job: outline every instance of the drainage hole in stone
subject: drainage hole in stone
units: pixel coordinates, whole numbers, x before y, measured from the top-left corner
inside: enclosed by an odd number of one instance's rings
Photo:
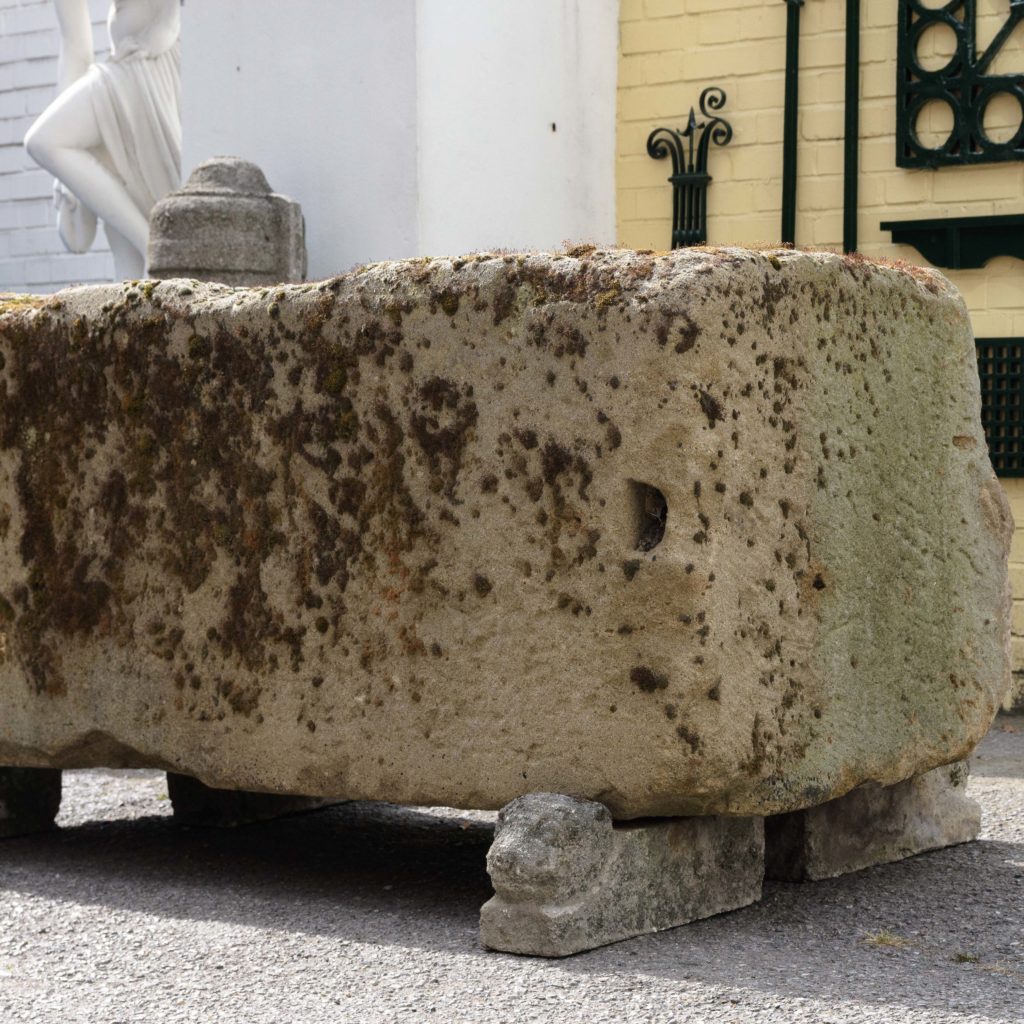
[[[658,488],[642,482],[629,480],[633,516],[634,545],[637,550],[647,552],[658,546],[664,538],[668,512],[667,502],[663,494]]]

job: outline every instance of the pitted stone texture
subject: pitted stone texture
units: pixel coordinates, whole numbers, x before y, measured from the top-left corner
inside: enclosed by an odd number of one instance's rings
[[[231,828],[322,808],[334,802],[326,799],[231,790],[213,789],[192,778],[174,773],[167,773],[167,786],[175,820],[183,825]]]
[[[497,809],[527,791],[565,792],[604,803],[618,817],[780,813],[822,803],[870,779],[888,785],[964,756],[985,732],[1008,682],[1007,506],[987,459],[972,338],[964,305],[941,276],[819,254],[733,250],[488,256],[375,265],[323,284],[245,291],[178,281],[79,290],[0,306],[0,765],[150,767],[193,775],[214,788]]]
[[[814,808],[770,818],[766,823],[766,877],[789,881],[817,880],[834,877],[929,851],[974,840],[980,832],[981,817],[979,804],[965,794],[969,767],[963,762],[937,769],[887,788],[869,782],[844,796]]]
[[[561,957],[638,935],[662,930],[751,904],[760,899],[764,872],[764,819],[714,817],[679,819],[614,826],[604,805],[553,794],[532,794],[519,798],[501,811],[496,837],[488,855],[488,869],[496,894],[481,910],[481,939],[492,949],[531,955]]]
[[[165,279],[178,277],[236,285],[264,285],[304,281],[306,274],[305,226],[299,203],[273,192],[262,171],[256,165],[233,157],[217,157],[198,166],[184,186],[157,203],[151,215],[147,272],[154,278]]]
[[[0,839],[41,832],[52,828],[60,807],[62,788],[61,774],[60,770],[42,769],[0,768]]]

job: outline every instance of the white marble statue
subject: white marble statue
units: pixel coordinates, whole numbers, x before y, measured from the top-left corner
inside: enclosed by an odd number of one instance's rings
[[[150,212],[157,201],[179,186],[181,158],[179,0],[112,0],[108,20],[112,53],[108,62],[94,62],[88,0],[55,0],[62,42],[59,70],[59,95],[39,117],[24,139],[30,157],[54,175],[59,231],[66,246],[73,252],[86,252],[95,236],[98,219],[103,222],[120,280],[144,276]]]

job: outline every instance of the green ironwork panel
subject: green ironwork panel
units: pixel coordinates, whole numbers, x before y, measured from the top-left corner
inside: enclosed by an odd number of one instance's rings
[[[999,477],[1024,477],[1024,337],[1012,338],[978,338],[976,342],[982,398],[982,418],[993,466]]]
[[[1007,18],[983,52],[979,49],[976,23],[978,0],[898,0],[897,166],[910,168],[987,163],[1024,159],[1024,118],[1010,139],[994,139],[985,130],[985,112],[990,103],[1003,96],[1015,101],[1024,116],[1024,65],[1011,73],[995,74],[991,70],[996,57],[1005,47],[1024,18],[1024,0],[1009,0]],[[918,134],[918,120],[927,106],[944,106],[951,112],[953,128],[947,139],[937,145],[927,145]],[[953,55],[943,67],[935,68],[922,58],[929,48],[928,37],[944,31],[956,40]]]
[[[707,170],[711,142],[719,146],[726,146],[732,140],[733,130],[729,123],[717,113],[724,107],[727,97],[723,90],[713,86],[702,90],[699,101],[700,113],[707,121],[698,121],[695,109],[691,107],[685,129],[656,128],[647,139],[647,153],[654,159],[671,158],[673,173],[668,179],[673,189],[673,220],[671,242],[673,248],[705,244],[707,240],[707,190],[713,179]]]

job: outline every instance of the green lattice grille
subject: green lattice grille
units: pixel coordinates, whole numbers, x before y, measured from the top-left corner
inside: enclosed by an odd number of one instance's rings
[[[998,476],[1011,477],[1024,477],[1024,338],[990,338],[976,340],[982,397],[982,418],[993,466]]]

